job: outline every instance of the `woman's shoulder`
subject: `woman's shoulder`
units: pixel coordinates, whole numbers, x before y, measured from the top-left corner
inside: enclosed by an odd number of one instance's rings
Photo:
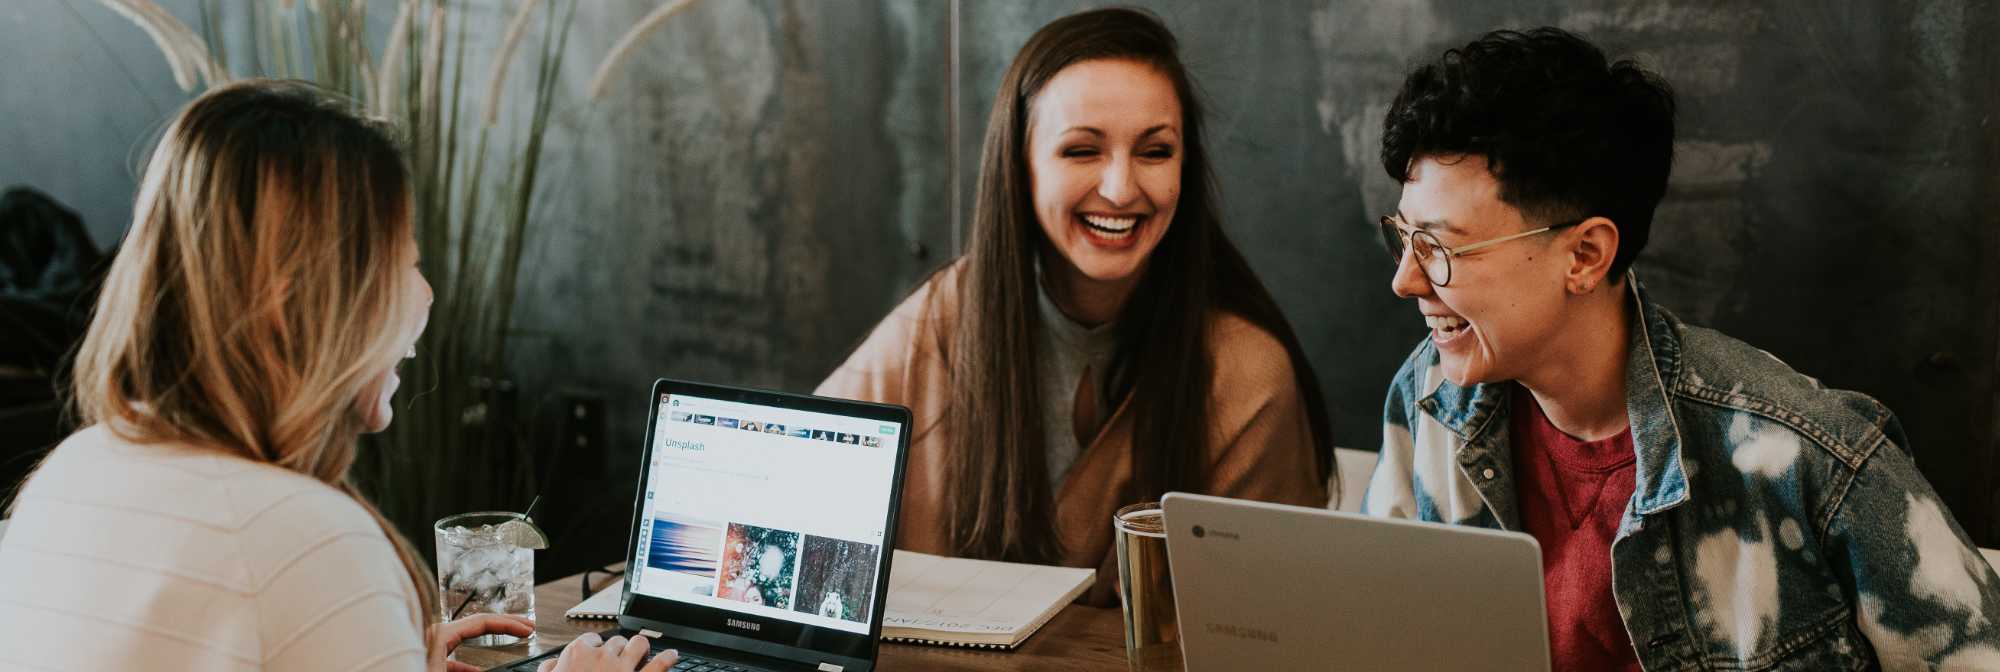
[[[891,313],[884,323],[894,320],[916,324],[936,325],[949,321],[950,317],[956,315],[960,297],[960,289],[965,278],[969,262],[963,257],[934,272],[914,289]]]
[[[960,288],[965,275],[967,262],[961,259],[936,271],[914,289],[876,326],[870,337],[869,341],[907,341],[921,334],[932,333],[942,327],[948,327],[953,320],[960,300]]]
[[[235,456],[220,449],[175,442],[137,442],[101,424],[74,433],[55,448],[21,490],[22,505],[44,500],[101,510],[233,536],[291,536],[281,530],[340,534],[361,531],[380,533],[371,515],[349,496],[333,486],[288,469]]]
[[[80,558],[95,559],[169,582],[193,582],[243,596],[256,595],[300,566],[315,571],[395,562],[395,548],[365,509],[341,490],[299,473],[227,454],[221,450],[178,443],[135,441],[105,427],[90,427],[61,442],[26,484],[13,507],[7,549],[31,563]],[[371,577],[393,573],[349,570],[311,580],[350,589],[360,576],[391,589],[398,586]]]
[[[959,288],[966,263],[961,259],[933,273],[875,325],[845,361],[820,386],[817,393],[861,398],[864,391],[852,388],[867,387],[861,379],[896,375],[914,365],[919,366],[939,360],[957,309]]]
[[[356,505],[333,498],[342,493],[307,478],[190,445],[136,442],[103,427],[90,427],[67,438],[46,459],[17,499],[0,557],[10,575],[0,577],[0,600],[9,619],[35,619],[39,631],[100,647],[64,653],[56,667],[67,669],[110,669],[100,663],[146,647],[158,648],[157,667],[256,667],[268,657],[267,643],[305,640],[273,635],[317,596],[347,600],[370,590],[408,601],[390,571],[367,569],[382,562],[354,562],[380,552],[371,543],[327,544],[326,529],[342,529]],[[76,616],[77,605],[86,605],[94,614],[118,616],[113,622]],[[174,647],[158,647],[163,637],[174,639]],[[319,552],[320,547],[340,546],[331,554]],[[260,492],[264,501],[244,496]]]
[[[1291,355],[1284,345],[1272,332],[1242,316],[1228,311],[1214,310],[1208,321],[1208,347],[1213,363],[1213,379],[1217,389],[1238,390],[1270,390],[1274,393],[1294,391],[1297,384]]]

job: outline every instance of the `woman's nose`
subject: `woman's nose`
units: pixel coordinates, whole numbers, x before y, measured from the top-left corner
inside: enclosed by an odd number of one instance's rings
[[[1433,289],[1420,261],[1417,260],[1412,247],[1406,244],[1398,259],[1395,272],[1390,285],[1393,293],[1402,298],[1413,298],[1430,295]]]
[[[1100,177],[1098,194],[1116,208],[1131,204],[1139,192],[1131,168],[1129,158],[1114,158],[1108,162]]]

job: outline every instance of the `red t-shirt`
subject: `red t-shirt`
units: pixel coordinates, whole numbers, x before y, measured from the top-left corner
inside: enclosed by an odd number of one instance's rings
[[[1567,435],[1551,424],[1529,391],[1516,385],[1510,423],[1521,523],[1541,546],[1553,670],[1641,670],[1612,594],[1610,547],[1635,486],[1635,453],[1629,429],[1611,438],[1585,442]]]

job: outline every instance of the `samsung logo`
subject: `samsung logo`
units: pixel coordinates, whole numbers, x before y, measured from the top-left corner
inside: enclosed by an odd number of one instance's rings
[[[1210,623],[1206,625],[1206,629],[1210,634],[1239,639],[1261,641],[1275,643],[1279,642],[1277,633],[1272,631],[1226,624]]]
[[[756,632],[761,631],[761,625],[760,623],[734,619],[726,619],[726,626]]]

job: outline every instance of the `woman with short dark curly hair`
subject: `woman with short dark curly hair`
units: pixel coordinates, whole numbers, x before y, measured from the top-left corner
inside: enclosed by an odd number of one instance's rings
[[[1672,166],[1675,104],[1666,83],[1629,60],[1612,60],[1583,38],[1555,28],[1492,32],[1413,70],[1384,120],[1383,169],[1403,185],[1397,211],[1380,219],[1384,241],[1398,264],[1390,289],[1413,301],[1432,331],[1412,352],[1389,387],[1380,459],[1362,508],[1370,514],[1527,532],[1539,541],[1554,669],[2000,669],[2000,583],[1905,451],[1909,444],[1893,412],[1861,393],[1829,389],[1747,343],[1682,321],[1647,294],[1631,266],[1645,245]]]

